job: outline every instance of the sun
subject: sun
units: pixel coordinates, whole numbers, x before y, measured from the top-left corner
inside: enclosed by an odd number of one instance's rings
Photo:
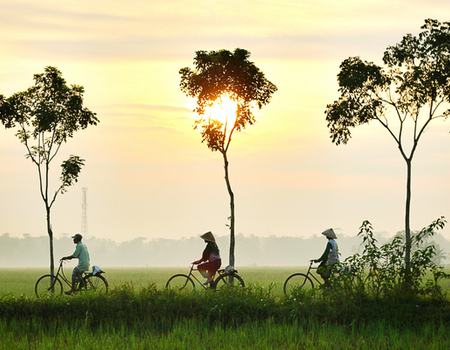
[[[236,119],[237,103],[228,96],[226,95],[219,97],[221,98],[210,107],[206,111],[206,115],[212,120],[216,120],[227,126],[228,129],[233,126]]]

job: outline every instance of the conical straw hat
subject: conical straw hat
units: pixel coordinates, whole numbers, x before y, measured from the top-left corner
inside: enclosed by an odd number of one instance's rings
[[[333,239],[337,239],[337,237],[333,229],[331,228],[323,232],[322,233],[322,234],[329,238]]]
[[[200,236],[200,238],[204,239],[206,241],[212,242],[216,242],[214,237],[211,231],[209,231]]]

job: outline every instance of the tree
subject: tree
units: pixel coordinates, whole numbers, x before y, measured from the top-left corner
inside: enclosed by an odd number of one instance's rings
[[[347,143],[351,136],[350,129],[374,120],[380,123],[394,140],[406,165],[405,249],[405,282],[408,282],[410,273],[411,243],[410,213],[411,203],[411,179],[412,161],[420,139],[433,120],[440,118],[447,119],[450,114],[448,107],[450,100],[450,22],[441,23],[436,20],[427,19],[421,29],[425,29],[417,37],[407,34],[398,45],[387,47],[383,57],[384,69],[371,62],[363,61],[358,57],[350,57],[341,63],[338,78],[340,96],[338,100],[328,105],[325,113],[332,140],[337,145]],[[406,134],[408,126],[412,126],[412,135]]]
[[[7,129],[18,126],[16,135],[25,146],[27,151],[26,157],[32,161],[37,167],[38,172],[40,193],[45,205],[47,230],[49,238],[50,256],[50,273],[54,275],[53,234],[51,220],[51,209],[59,193],[63,193],[76,182],[85,160],[73,155],[61,163],[61,183],[54,193],[50,193],[50,180],[49,175],[50,165],[58,153],[62,144],[66,142],[68,138],[72,138],[75,131],[86,128],[90,125],[97,125],[98,121],[96,114],[83,106],[83,99],[84,87],[77,85],[67,86],[61,72],[55,67],[47,66],[42,74],[34,74],[35,85],[25,91],[16,93],[7,99],[0,94],[0,119]]]
[[[212,151],[218,151],[222,154],[224,162],[225,180],[230,200],[230,240],[229,263],[233,267],[235,263],[234,251],[235,245],[235,201],[229,178],[229,163],[227,154],[234,132],[244,130],[248,125],[252,125],[257,121],[252,111],[254,104],[260,109],[265,105],[269,103],[272,95],[277,89],[275,85],[265,78],[264,74],[254,63],[249,61],[250,53],[246,50],[238,48],[231,52],[227,50],[213,51],[197,51],[194,60],[195,70],[185,67],[179,71],[181,76],[180,89],[189,97],[198,98],[195,110],[199,117],[194,124],[194,129],[201,128],[202,143],[206,141],[208,148]],[[221,104],[227,99],[234,103],[233,112],[234,120],[229,127],[227,118],[221,121],[216,115],[205,116],[207,109]]]

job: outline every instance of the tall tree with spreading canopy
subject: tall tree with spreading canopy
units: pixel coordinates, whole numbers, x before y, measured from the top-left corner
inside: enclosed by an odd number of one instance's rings
[[[72,155],[61,164],[60,184],[54,192],[50,192],[50,165],[58,153],[63,143],[73,136],[74,132],[86,128],[90,125],[97,125],[98,121],[96,114],[83,106],[83,99],[84,87],[77,85],[67,86],[61,72],[55,67],[47,66],[42,74],[34,74],[35,85],[22,92],[15,93],[9,99],[0,94],[0,119],[6,128],[17,128],[16,136],[25,146],[27,151],[26,158],[30,159],[37,167],[38,172],[40,193],[45,205],[47,230],[49,238],[50,258],[50,273],[54,275],[53,234],[51,220],[51,209],[59,193],[67,193],[67,188],[73,185],[77,180],[85,160],[78,156]]]
[[[420,139],[432,121],[440,118],[446,120],[450,114],[449,104],[450,100],[450,22],[441,23],[436,20],[427,19],[421,29],[425,29],[417,36],[407,34],[397,45],[387,47],[383,57],[385,69],[371,62],[363,61],[358,57],[350,57],[341,63],[338,78],[340,96],[338,100],[328,105],[325,112],[332,141],[335,145],[346,144],[351,137],[351,129],[374,120],[382,125],[395,142],[406,165],[405,245],[405,281],[408,285],[410,273],[411,243],[410,213],[411,205],[411,189],[412,161]]]
[[[269,102],[277,87],[267,79],[264,74],[254,63],[249,61],[250,53],[246,50],[238,48],[231,52],[227,50],[211,51],[197,51],[194,60],[195,70],[188,67],[182,68],[179,72],[181,76],[180,89],[186,95],[197,99],[195,111],[199,116],[194,125],[194,129],[201,128],[202,142],[206,142],[208,147],[211,151],[218,151],[223,155],[226,187],[230,198],[230,238],[229,265],[235,267],[235,200],[229,177],[229,163],[227,154],[234,132],[243,130],[249,125],[253,125],[256,121],[252,110],[256,106],[260,109]],[[220,120],[213,108],[224,104],[226,100],[232,102],[233,106],[232,115],[228,115],[224,120]],[[206,113],[209,108],[210,113]]]

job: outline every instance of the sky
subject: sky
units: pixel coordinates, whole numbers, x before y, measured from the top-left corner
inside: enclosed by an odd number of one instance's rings
[[[369,220],[379,235],[392,235],[404,228],[406,166],[393,140],[379,124],[374,123],[354,129],[347,145],[336,146],[330,140],[324,113],[326,106],[338,98],[337,76],[341,61],[353,55],[380,65],[385,48],[399,42],[406,33],[418,34],[426,18],[449,21],[450,1],[384,0],[379,1],[273,0],[224,1],[206,0],[137,0],[131,1],[105,0],[1,0],[0,5],[0,93],[8,97],[33,85],[33,74],[42,73],[45,66],[56,66],[69,84],[79,84],[85,87],[84,106],[97,113],[100,123],[78,132],[61,149],[51,168],[53,192],[58,187],[61,162],[73,154],[86,160],[78,182],[56,200],[52,210],[52,226],[56,237],[80,232],[82,227],[82,188],[86,188],[87,237],[107,238],[119,242],[141,237],[148,239],[193,237],[210,230],[218,236],[228,235],[229,198],[224,181],[223,159],[219,153],[210,151],[192,127],[196,116],[192,111],[193,101],[179,90],[180,68],[192,67],[195,51],[243,48],[251,52],[251,59],[278,88],[269,105],[254,111],[257,123],[234,136],[229,152],[230,178],[236,201],[236,232],[244,235],[310,237],[332,226],[338,235],[355,236],[364,220]],[[26,150],[11,130],[0,129],[0,235],[6,233],[14,237],[46,235],[45,209],[39,191],[36,167],[25,156]],[[441,216],[450,219],[450,121],[437,120],[432,123],[421,140],[413,164],[411,225],[413,230],[419,230]],[[450,227],[441,232],[450,240]]]

